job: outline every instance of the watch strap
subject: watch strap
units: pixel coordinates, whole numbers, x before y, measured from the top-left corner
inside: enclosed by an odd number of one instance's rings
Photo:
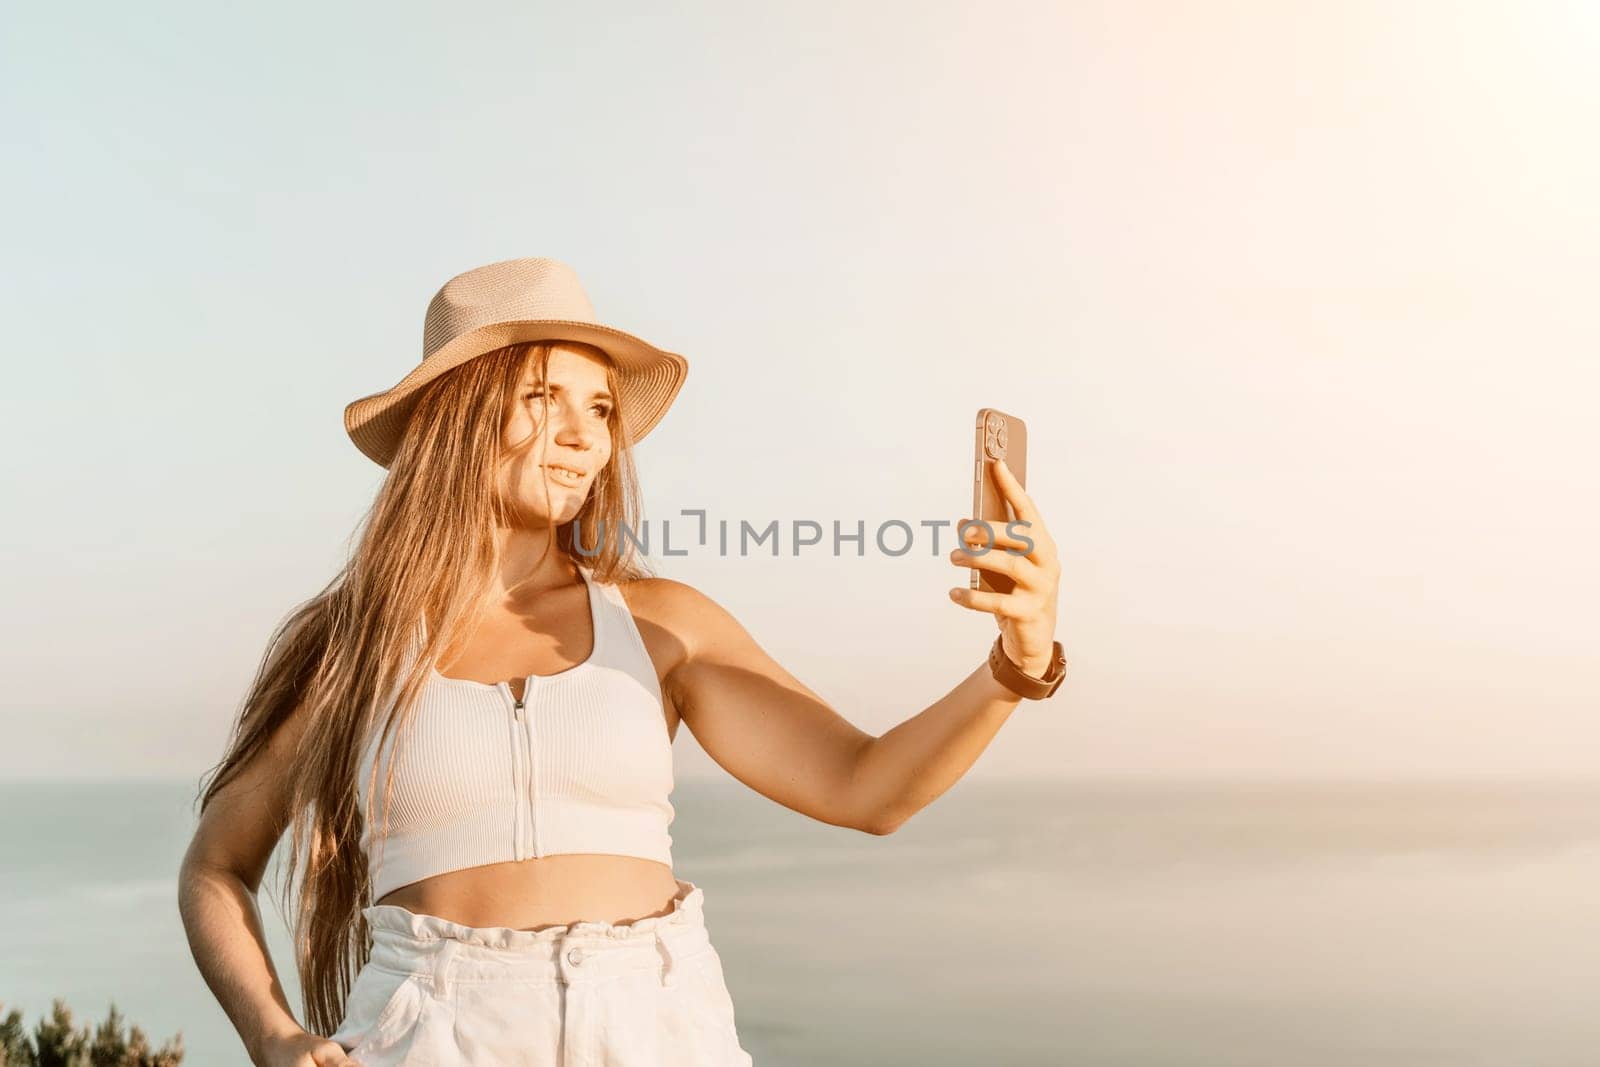
[[[995,679],[1003,686],[1025,699],[1045,699],[1056,692],[1065,676],[1066,659],[1060,642],[1053,642],[1051,662],[1043,678],[1036,678],[1025,673],[1005,655],[1001,639],[998,635],[989,653],[989,667]]]

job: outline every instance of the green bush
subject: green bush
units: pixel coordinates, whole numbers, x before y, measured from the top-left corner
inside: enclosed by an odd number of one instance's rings
[[[0,1067],[177,1067],[184,1059],[181,1032],[158,1050],[152,1050],[144,1033],[136,1025],[123,1034],[124,1020],[115,1005],[111,1005],[107,1019],[94,1030],[74,1028],[72,1014],[63,1001],[56,999],[49,1017],[38,1022],[31,1037],[25,1032],[21,1012],[14,1009],[0,1020]]]

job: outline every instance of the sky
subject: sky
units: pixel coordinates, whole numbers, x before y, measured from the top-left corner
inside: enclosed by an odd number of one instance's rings
[[[919,3],[501,5],[9,5],[0,16],[1,189],[11,207],[3,246],[5,575],[0,776],[197,777],[215,762],[271,629],[336,571],[384,474],[344,436],[343,405],[397,382],[419,359],[426,301],[453,274],[506,257],[553,256],[574,266],[602,319],[689,359],[687,385],[637,455],[651,525],[703,507],[710,521],[865,523],[868,543],[761,558],[698,548],[651,564],[717,599],[780,661],[859,727],[879,735],[933,703],[983,661],[996,626],[945,596],[965,579],[918,524],[968,513],[972,415],[992,405],[1029,425],[1028,487],[1062,553],[1058,636],[1072,664],[1055,699],[1021,704],[968,774],[980,778],[1592,778],[1600,752],[1595,398],[1600,389],[1600,141],[1600,14],[1572,3]],[[674,752],[681,778],[724,774],[683,730]],[[904,556],[878,552],[871,531],[896,518],[919,533]]]

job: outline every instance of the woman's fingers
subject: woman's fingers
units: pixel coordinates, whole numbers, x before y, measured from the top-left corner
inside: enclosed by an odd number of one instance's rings
[[[1012,509],[1013,514],[1019,519],[1035,525],[1040,524],[1040,515],[1032,499],[1025,491],[1003,459],[990,460],[994,476],[994,480]]]
[[[1047,541],[1028,543],[1006,535],[998,530],[994,531],[993,547],[984,548],[988,541],[982,528],[964,522],[957,527],[967,542],[952,550],[948,558],[955,566],[970,567],[1005,575],[1021,586],[1032,591],[1041,591],[1053,581],[1054,549]]]
[[[312,1061],[316,1067],[360,1067],[357,1061],[350,1058],[342,1047],[338,1043],[334,1042],[318,1047],[312,1054]]]
[[[986,520],[961,519],[957,525],[957,534],[959,542],[980,548],[987,547],[991,549],[1010,549],[1019,554],[1027,555],[1036,551],[1038,544],[1027,527],[1019,521],[998,525]]]
[[[993,614],[998,618],[1022,618],[1028,609],[1022,597],[1015,593],[1002,593],[966,588],[951,588],[950,593],[951,599],[957,603],[972,610]]]
[[[994,549],[986,552],[972,551],[959,547],[950,554],[951,563],[959,567],[969,567],[1010,577],[1014,581],[1021,581],[1023,568],[1031,565],[1024,556],[1012,554],[1002,549]]]

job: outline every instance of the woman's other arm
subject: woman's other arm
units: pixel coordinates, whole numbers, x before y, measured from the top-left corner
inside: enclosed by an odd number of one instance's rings
[[[178,874],[179,908],[192,953],[203,978],[239,1034],[253,1064],[289,1067],[334,1067],[351,1063],[338,1044],[305,1032],[294,1016],[268,951],[257,896],[270,855],[290,822],[292,756],[303,724],[299,715],[291,715],[262,750],[206,806]]]

